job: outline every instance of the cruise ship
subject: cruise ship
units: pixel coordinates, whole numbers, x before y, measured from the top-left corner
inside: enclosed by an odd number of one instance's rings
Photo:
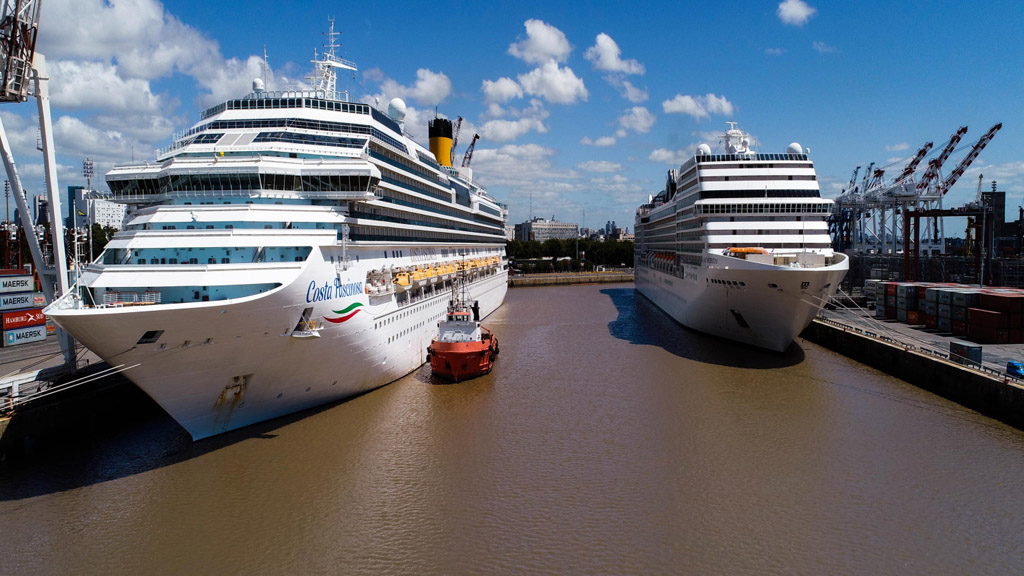
[[[355,64],[336,56],[332,23],[329,48],[315,58],[309,89],[271,93],[258,78],[249,94],[202,111],[201,120],[148,162],[116,166],[105,177],[114,199],[129,205],[127,226],[113,237],[100,257],[81,271],[77,285],[44,311],[65,330],[140,387],[197,440],[371,390],[406,375],[427,361],[427,348],[446,313],[454,280],[461,280],[484,317],[503,304],[508,274],[504,231],[507,209],[474,181],[468,168],[453,168],[453,123],[437,117],[429,125],[429,149],[414,141],[404,130],[405,104],[392,99],[387,114],[336,89],[337,74],[356,70]]]
[[[637,209],[635,225],[635,289],[681,324],[702,332],[779,352],[786,350],[838,288],[849,267],[848,256],[833,251],[825,220],[832,209],[833,200],[821,198],[813,163],[798,142],[790,144],[784,153],[758,153],[752,149],[750,135],[730,122],[716,154],[708,144],[701,144],[694,155],[677,170],[669,171],[665,188]]]

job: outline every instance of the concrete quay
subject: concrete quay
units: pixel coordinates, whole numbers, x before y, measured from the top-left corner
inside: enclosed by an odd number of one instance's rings
[[[633,269],[626,271],[611,271],[570,273],[550,273],[509,276],[509,287],[549,286],[554,285],[586,284],[601,283],[621,283],[634,281]]]
[[[1008,359],[1019,360],[1024,356],[1024,345],[983,345],[983,364],[979,367],[966,366],[950,359],[949,342],[964,340],[951,335],[927,331],[920,327],[892,322],[866,322],[871,317],[864,313],[827,311],[809,325],[801,337],[969,408],[1018,428],[1024,429],[1024,383],[1006,374],[1004,365]]]

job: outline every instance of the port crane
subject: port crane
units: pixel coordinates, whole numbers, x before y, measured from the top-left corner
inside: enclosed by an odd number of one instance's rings
[[[970,151],[944,179],[941,174],[941,168],[955,151],[969,128],[962,126],[953,133],[938,155],[930,160],[920,178],[915,180],[914,174],[934,145],[929,141],[918,150],[896,177],[890,180],[884,179],[885,167],[874,169],[874,164],[869,164],[867,172],[858,187],[854,188],[859,167],[854,172],[849,189],[837,198],[830,224],[834,248],[838,250],[853,249],[867,253],[894,254],[899,250],[900,239],[904,239],[904,252],[911,230],[906,215],[913,214],[915,249],[934,254],[945,253],[941,218],[944,214],[942,206],[943,198],[1002,126],[998,123],[973,145]],[[927,214],[928,218],[922,231],[919,219]]]
[[[468,147],[463,159],[462,164],[462,168],[469,168],[476,142],[477,142],[480,137],[479,134],[474,134],[471,143]]]
[[[57,175],[45,58],[35,51],[41,0],[4,0],[0,12],[0,103],[22,103],[28,100],[31,84],[37,101],[40,126],[40,140],[47,186],[50,228],[53,250],[52,264],[47,262],[34,229],[29,208],[3,124],[0,119],[0,152],[11,186],[45,299],[48,305],[69,289],[67,262],[63,243],[64,232]],[[58,327],[57,336],[64,355],[65,365],[74,370],[75,366],[74,343],[70,336]]]

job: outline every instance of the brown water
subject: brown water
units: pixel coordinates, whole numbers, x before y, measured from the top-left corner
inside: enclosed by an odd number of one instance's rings
[[[700,335],[674,324],[627,285],[514,289],[486,323],[500,338],[502,352],[491,375],[458,385],[432,385],[428,366],[392,385],[333,406],[193,444],[168,418],[145,422],[64,454],[48,454],[0,471],[0,574],[307,574],[1024,574],[1024,434],[800,339],[782,356]]]

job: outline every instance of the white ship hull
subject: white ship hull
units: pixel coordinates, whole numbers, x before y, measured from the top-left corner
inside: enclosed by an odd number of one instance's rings
[[[447,309],[451,291],[440,289],[400,308],[392,295],[372,297],[364,293],[363,281],[375,262],[368,260],[339,273],[333,264],[311,259],[292,283],[252,297],[182,306],[172,304],[119,308],[54,309],[48,312],[59,325],[112,366],[128,366],[124,374],[162,406],[196,440],[365,392],[396,380],[416,369],[426,361],[426,349]],[[468,282],[470,298],[479,301],[482,317],[491,313],[502,303],[507,289],[507,271],[502,265]],[[304,307],[314,307],[312,318],[341,318],[337,312],[357,303],[353,317],[341,323],[325,322],[315,337],[292,337],[292,331]],[[313,286],[333,285],[336,277],[341,285],[358,285],[358,293],[311,302],[319,297]],[[158,343],[138,344],[141,334],[162,329]]]
[[[714,256],[715,266],[686,266],[683,278],[643,266],[636,267],[636,289],[679,323],[696,330],[740,342],[781,352],[787,349],[796,337],[811,321],[837,289],[848,269],[848,260],[844,255],[841,262],[825,267],[806,268],[786,267],[756,263],[737,258]]]

